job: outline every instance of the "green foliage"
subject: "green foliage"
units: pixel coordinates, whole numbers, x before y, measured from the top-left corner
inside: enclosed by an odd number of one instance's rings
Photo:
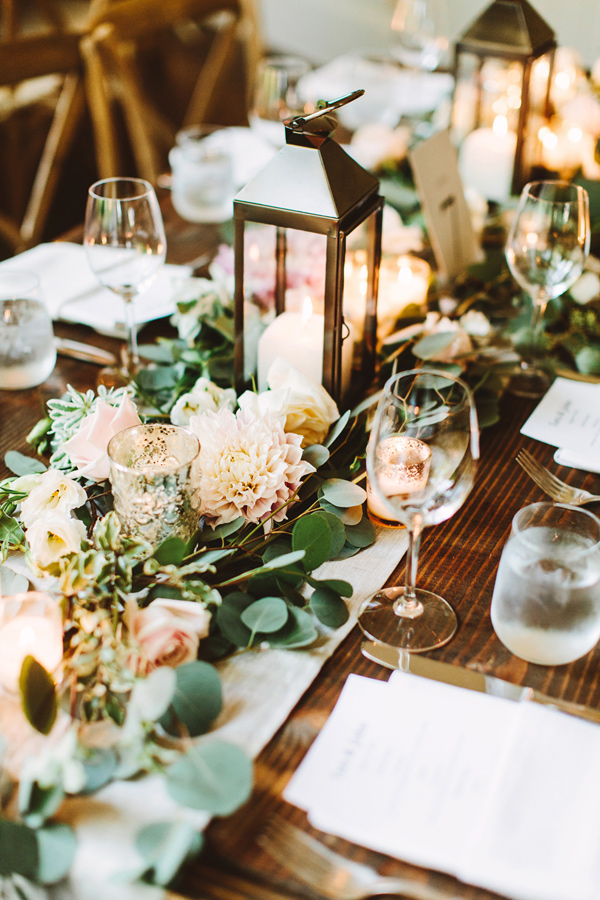
[[[229,815],[249,798],[252,788],[252,763],[239,747],[222,741],[214,740],[190,748],[186,753],[180,756],[167,772],[167,786],[170,794],[177,803],[220,816]]]
[[[183,727],[191,737],[196,737],[207,732],[222,709],[222,693],[220,679],[216,670],[211,664],[201,661],[196,661],[179,666],[176,670],[176,688],[169,710],[160,720],[164,727],[176,735]]]
[[[26,656],[23,662],[19,680],[19,686],[23,711],[28,721],[36,730],[45,735],[49,734],[56,719],[57,711],[57,701],[55,685],[51,676],[33,656]]]
[[[4,458],[7,468],[17,476],[22,476],[45,472],[47,467],[41,461],[26,456],[16,451],[8,451]]]
[[[137,873],[140,879],[148,883],[164,886],[168,886],[174,879],[182,865],[197,854],[202,846],[203,841],[202,836],[186,822],[176,821],[174,822],[155,823],[144,828],[137,834],[136,847],[143,861],[141,871]]]

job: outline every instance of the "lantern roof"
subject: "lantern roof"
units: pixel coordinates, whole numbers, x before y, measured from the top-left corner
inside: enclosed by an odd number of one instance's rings
[[[250,220],[325,232],[331,225],[361,206],[369,198],[378,193],[379,180],[362,167],[327,134],[309,134],[294,131],[286,126],[286,144],[276,155],[236,196],[234,206],[238,213],[243,209],[252,213],[246,216]]]
[[[517,59],[536,58],[556,46],[554,31],[526,0],[495,0],[469,27],[458,41],[456,47],[458,52],[472,52],[481,56],[496,56]]]

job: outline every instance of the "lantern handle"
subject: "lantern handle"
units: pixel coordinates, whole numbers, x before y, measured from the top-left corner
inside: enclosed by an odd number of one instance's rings
[[[293,130],[302,129],[306,122],[327,114],[359,98],[365,93],[364,89],[359,89],[337,99],[329,101],[318,101],[324,105],[311,114],[304,116],[297,116],[292,119],[290,123]]]

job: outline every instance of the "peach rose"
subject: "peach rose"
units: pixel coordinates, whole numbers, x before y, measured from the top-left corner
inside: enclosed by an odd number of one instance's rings
[[[63,449],[75,467],[77,476],[83,476],[94,481],[102,481],[109,477],[109,460],[106,448],[113,435],[129,427],[142,423],[129,396],[124,394],[119,407],[112,406],[102,399],[98,400],[93,411],[83,419],[76,434],[63,444]]]
[[[137,611],[132,617],[131,630],[140,650],[140,656],[136,668],[139,674],[146,674],[159,666],[169,666],[174,668],[197,658],[200,640],[209,633],[210,614],[201,603],[162,598],[157,598],[144,609]]]

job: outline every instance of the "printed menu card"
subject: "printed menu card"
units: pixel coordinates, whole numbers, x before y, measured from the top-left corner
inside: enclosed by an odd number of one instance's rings
[[[395,671],[387,683],[351,674],[329,719],[284,792],[285,799],[307,811],[310,822],[319,829],[418,865],[447,872],[465,881],[519,900],[597,900],[600,894],[600,727],[528,701],[520,703]]]

